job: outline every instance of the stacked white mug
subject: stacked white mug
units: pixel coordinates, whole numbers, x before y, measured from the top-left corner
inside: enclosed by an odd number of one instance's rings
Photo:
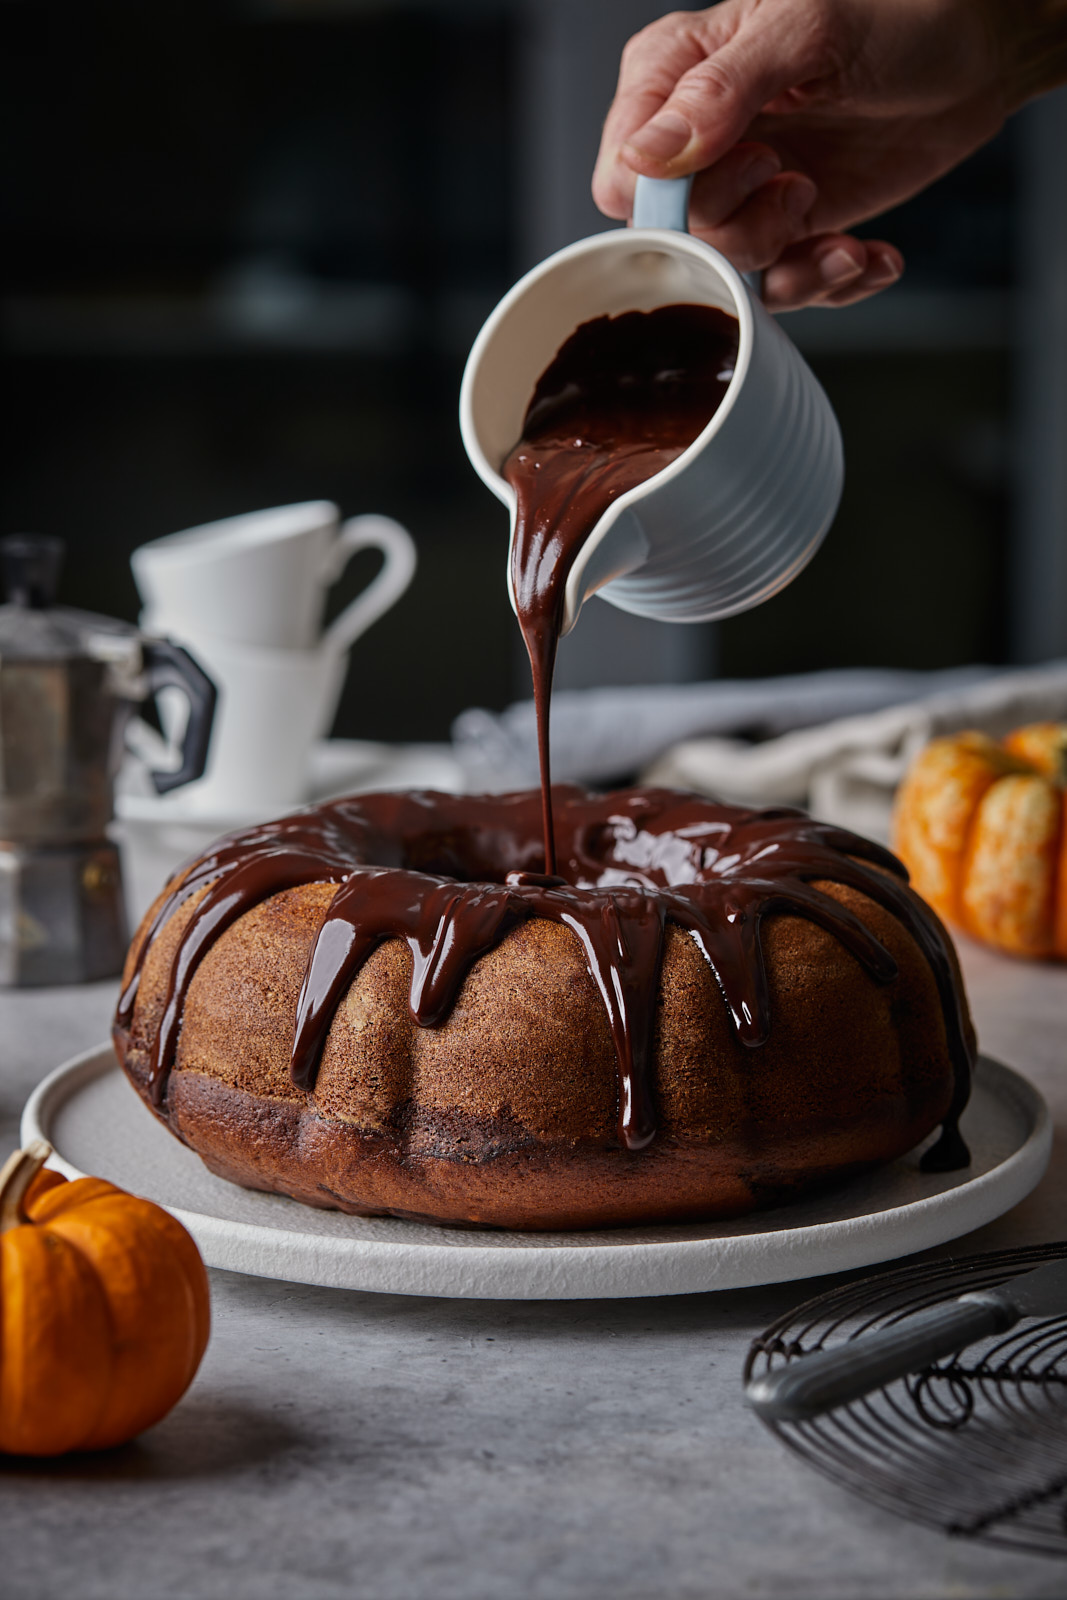
[[[250,513],[195,527],[141,546],[130,559],[142,603],[141,626],[148,633],[170,637],[186,646],[217,684],[219,702],[205,776],[182,791],[185,813],[222,819],[260,816],[306,799],[312,743],[328,734],[343,685],[349,648],[406,590],[417,566],[413,540],[396,521],[381,515],[358,516],[342,523],[337,506],[327,501],[315,501]],[[383,566],[372,582],[324,631],[326,595],[354,553],[367,547],[382,551]]]

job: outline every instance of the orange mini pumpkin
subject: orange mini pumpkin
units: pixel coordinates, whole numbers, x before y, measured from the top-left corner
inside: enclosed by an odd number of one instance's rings
[[[49,1456],[72,1450],[94,1450],[123,1443],[162,1418],[188,1388],[203,1354],[209,1334],[209,1293],[205,1268],[193,1240],[179,1223],[159,1207],[91,1176],[69,1182],[56,1173],[41,1170],[51,1148],[37,1140],[0,1168],[0,1451]]]
[[[913,762],[898,793],[894,816],[894,847],[908,868],[915,888],[944,919],[976,938],[1013,954],[1067,958],[1067,724],[1041,723],[1016,730],[999,744],[982,733],[968,732],[932,741]]]

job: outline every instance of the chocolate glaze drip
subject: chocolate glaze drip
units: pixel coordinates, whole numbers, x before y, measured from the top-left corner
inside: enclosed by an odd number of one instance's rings
[[[599,317],[581,325],[562,347],[540,378],[524,419],[522,436],[501,469],[517,495],[517,517],[511,557],[512,589],[532,669],[542,784],[545,871],[556,871],[552,808],[550,804],[549,697],[564,608],[567,579],[579,550],[613,500],[673,462],[702,432],[724,398],[736,361],[739,334],[736,319],[704,305],[670,305],[651,311]]]
[[[303,883],[338,884],[309,956],[296,1014],[291,1066],[294,1084],[310,1092],[334,1012],[366,958],[384,940],[403,937],[412,953],[411,1013],[422,1027],[444,1022],[472,964],[525,918],[544,918],[570,927],[580,941],[613,1035],[619,1071],[618,1139],[626,1149],[640,1149],[654,1137],[656,1122],[651,1086],[653,1027],[665,928],[670,921],[691,933],[715,975],[740,1040],[755,1048],[767,1038],[771,1021],[761,945],[761,922],[783,912],[813,920],[837,937],[877,983],[897,977],[893,958],[854,914],[816,886],[819,879],[852,886],[896,915],[930,963],[941,996],[957,1087],[941,1140],[923,1164],[938,1169],[967,1164],[956,1124],[967,1099],[971,1061],[959,996],[944,935],[927,906],[907,887],[904,867],[880,846],[789,809],[746,811],[666,789],[634,789],[603,798],[563,785],[553,792],[561,873],[540,874],[540,797],[536,792],[478,797],[423,793],[367,795],[327,803],[225,838],[186,871],[160,905],[119,1006],[115,1029],[124,1036],[130,1028],[144,955],[155,933],[187,898],[204,889],[172,960],[163,1020],[154,1041],[148,1079],[154,1101],[162,1104],[174,1059],[186,994],[199,961],[223,931],[258,902]]]

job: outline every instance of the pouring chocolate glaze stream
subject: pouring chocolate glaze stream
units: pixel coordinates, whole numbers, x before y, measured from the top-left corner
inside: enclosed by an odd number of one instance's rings
[[[472,464],[512,513],[509,591],[531,653],[543,777],[547,775],[547,692],[556,640],[573,628],[584,600],[596,592],[627,611],[664,620],[700,621],[724,617],[758,604],[789,582],[814,553],[835,512],[843,476],[840,438],[830,405],[797,352],[725,257],[685,233],[689,182],[638,179],[633,227],[573,244],[527,274],[505,297],[474,342],[461,389],[461,430]],[[668,336],[684,305],[693,321],[716,318],[735,331],[731,376],[701,408],[655,392],[656,333]],[[646,329],[642,376],[622,405],[626,328],[635,318]],[[589,428],[591,407],[565,391],[567,378],[602,407],[607,399],[616,424],[614,436]],[[551,427],[577,420],[584,444],[572,457]],[[681,352],[693,399],[702,375],[697,350]],[[644,456],[637,445],[655,444],[655,423],[663,430],[662,454]],[[535,525],[533,499],[550,507],[550,527]],[[614,461],[590,459],[600,444],[614,447]],[[555,479],[551,495],[532,479],[547,470]],[[546,868],[551,871],[551,820],[546,811]]]
[[[647,313],[631,312],[585,322],[571,335],[539,379],[523,422],[522,436],[503,464],[503,475],[516,494],[516,518],[510,556],[510,584],[533,675],[544,813],[545,872],[555,873],[555,852],[550,801],[549,701],[556,654],[563,623],[567,580],[582,547],[613,500],[668,467],[698,437],[722,402],[734,372],[738,343],[737,322],[717,309],[699,305],[668,305]]]

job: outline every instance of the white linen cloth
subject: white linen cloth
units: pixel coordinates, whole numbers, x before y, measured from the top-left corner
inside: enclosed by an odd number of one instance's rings
[[[840,670],[773,679],[563,692],[553,697],[552,727],[553,778],[599,785],[639,771],[644,781],[694,789],[736,803],[803,805],[825,819],[885,838],[893,792],[913,754],[932,736],[974,727],[998,736],[1025,722],[1067,718],[1067,664],[1067,660],[1033,668],[1002,670],[976,666],[931,673],[870,669]],[[453,726],[454,746],[470,788],[502,789],[536,784],[538,774],[533,704],[527,700],[497,716],[478,708],[463,713]]]

